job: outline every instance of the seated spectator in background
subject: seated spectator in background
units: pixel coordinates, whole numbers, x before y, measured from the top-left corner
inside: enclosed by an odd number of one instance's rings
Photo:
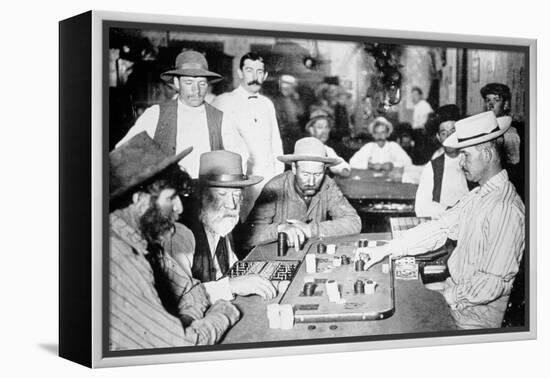
[[[345,177],[349,176],[351,169],[350,165],[337,155],[334,149],[326,145],[327,141],[329,140],[331,131],[334,124],[331,116],[326,112],[319,109],[312,112],[309,120],[305,128],[308,135],[318,139],[325,145],[327,154],[328,157],[340,159],[341,163],[329,167],[330,171],[335,174]]]
[[[412,127],[410,123],[406,122],[402,122],[397,125],[396,132],[396,141],[401,147],[411,158],[414,163],[414,148],[415,144],[412,135]]]
[[[266,299],[272,299],[276,294],[276,290],[269,280],[254,274],[231,278],[222,278],[237,260],[233,245],[232,231],[239,221],[239,215],[243,197],[242,190],[246,187],[259,183],[263,177],[243,175],[241,157],[237,154],[227,151],[220,150],[201,154],[200,160],[199,181],[199,194],[200,208],[191,221],[190,227],[194,237],[190,244],[189,239],[171,240],[173,256],[183,268],[186,273],[203,282],[207,289],[225,296],[257,294]]]
[[[326,167],[338,164],[341,160],[327,157],[326,148],[317,138],[307,137],[297,140],[293,154],[279,156],[279,160],[292,166],[292,170],[287,171],[275,177],[266,184],[254,207],[247,221],[249,239],[247,243],[248,247],[277,241],[278,233],[285,233],[288,237],[288,245],[298,250],[308,238],[353,234],[360,232],[361,228],[361,221],[356,211],[349,203],[333,180],[325,174]]]
[[[383,117],[377,117],[369,126],[369,130],[374,139],[374,142],[369,142],[353,155],[350,161],[351,168],[358,169],[391,170],[395,167],[404,167],[412,164],[411,159],[398,143],[386,140],[393,131],[393,127],[391,123]]]
[[[434,219],[439,219],[446,210],[455,204],[465,195],[469,192],[466,178],[460,165],[459,150],[449,147],[442,147],[442,153],[435,156],[423,169],[416,195],[415,204],[415,211],[417,216],[422,217],[430,217]],[[436,137],[441,144],[455,131],[454,123],[459,119],[459,108],[455,105],[446,105],[437,109],[434,115],[426,126],[428,130],[437,128]]]
[[[143,131],[110,153],[110,228],[109,281],[110,291],[109,322],[109,350],[141,349],[213,344],[219,341],[227,329],[239,319],[239,310],[229,302],[210,296],[206,288],[184,271],[163,247],[164,242],[175,236],[184,239],[192,239],[191,231],[174,221],[183,210],[178,194],[190,177],[177,167],[177,162],[187,155],[192,148],[188,148],[175,155],[168,155]]]

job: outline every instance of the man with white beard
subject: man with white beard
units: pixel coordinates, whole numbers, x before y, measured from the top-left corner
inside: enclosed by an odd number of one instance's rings
[[[223,277],[234,263],[238,260],[234,252],[233,243],[231,232],[239,221],[239,215],[243,197],[242,192],[243,188],[259,183],[263,178],[259,176],[246,176],[242,170],[242,160],[240,155],[229,151],[219,150],[204,153],[200,156],[199,179],[199,188],[200,210],[189,226],[194,236],[194,240],[174,240],[180,246],[172,249],[174,257],[187,273],[204,283],[208,290],[213,291],[217,285],[221,289],[228,286],[232,294],[243,295],[257,294],[266,299],[272,299],[278,293],[269,280],[255,274],[232,278]]]

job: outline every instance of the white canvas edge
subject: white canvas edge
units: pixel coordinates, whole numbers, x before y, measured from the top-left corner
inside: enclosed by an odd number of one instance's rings
[[[264,22],[147,14],[97,11],[92,11],[92,18],[92,262],[92,367],[106,367],[229,359],[325,353],[448,345],[537,339],[536,313],[537,309],[536,290],[537,243],[536,232],[537,219],[536,144],[536,95],[537,57],[536,40],[532,39],[453,34],[419,32],[342,27],[303,24],[269,23]],[[435,41],[445,41],[529,46],[529,67],[530,79],[529,94],[530,162],[531,166],[529,194],[530,206],[530,225],[528,238],[530,246],[529,294],[530,300],[529,314],[531,330],[527,332],[393,340],[329,344],[262,348],[183,353],[155,354],[139,356],[103,357],[102,352],[102,236],[102,213],[103,209],[102,188],[102,145],[103,141],[102,128],[103,116],[102,103],[102,21],[116,21],[190,25],[248,29],[278,30],[294,32],[319,33],[389,38],[424,39]]]

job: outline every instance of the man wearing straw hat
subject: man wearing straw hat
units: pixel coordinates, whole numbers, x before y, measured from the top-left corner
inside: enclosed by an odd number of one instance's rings
[[[276,294],[276,290],[269,280],[254,274],[231,278],[223,277],[237,260],[234,250],[234,245],[231,232],[238,223],[244,188],[254,185],[262,181],[263,177],[243,174],[241,158],[238,154],[227,151],[213,151],[202,154],[200,160],[199,183],[199,208],[190,225],[194,238],[192,245],[185,247],[189,239],[174,240],[173,256],[180,264],[186,273],[203,282],[208,289],[215,288],[219,295],[225,297],[235,294],[244,296],[254,294],[259,295],[265,299],[272,299]],[[231,292],[224,295],[223,289],[225,285]]]
[[[375,248],[369,252],[371,259],[367,264],[367,268],[391,254],[395,257],[420,254],[439,248],[449,239],[456,240],[457,244],[448,261],[449,277],[445,282],[432,285],[433,289],[440,290],[450,307],[452,315],[458,327],[466,329],[500,327],[510,295],[511,290],[523,253],[525,242],[525,232],[524,205],[502,166],[504,136],[511,124],[511,117],[496,117],[493,112],[489,111],[455,122],[456,131],[443,142],[444,147],[460,149],[460,164],[468,180],[476,182],[480,185],[471,191],[452,208],[443,213],[440,219],[422,224],[405,232],[397,239],[382,247]]]
[[[175,155],[168,155],[143,131],[110,153],[110,212],[109,295],[109,350],[143,349],[195,345],[206,345],[218,342],[226,330],[239,320],[239,311],[228,301],[216,298],[202,284],[185,273],[165,249],[173,237],[188,239],[193,237],[190,231],[175,221],[183,210],[179,195],[189,180],[189,176],[176,167],[177,162],[189,154],[192,148],[188,148]]]
[[[356,152],[350,159],[350,167],[356,169],[390,170],[394,167],[400,167],[409,166],[413,163],[411,159],[398,143],[387,140],[393,131],[393,125],[385,117],[377,117],[369,126],[369,131],[374,138],[374,142],[369,142]]]
[[[306,239],[314,237],[341,235],[358,233],[361,229],[361,221],[356,211],[349,203],[333,180],[325,174],[326,168],[341,163],[340,159],[327,157],[325,144],[313,137],[305,137],[296,142],[293,154],[281,156],[277,158],[286,164],[291,164],[292,169],[277,176],[267,183],[257,200],[247,222],[250,231],[247,245],[252,246],[272,242],[277,240],[278,233],[286,233],[289,245],[299,250]]]
[[[209,70],[206,58],[196,51],[189,50],[181,53],[177,56],[174,69],[164,72],[160,77],[166,81],[172,81],[178,92],[178,98],[162,104],[151,106],[141,115],[127,134],[117,145],[118,146],[144,130],[170,154],[175,154],[190,146],[194,147],[192,152],[179,162],[180,167],[189,173],[192,178],[196,178],[199,170],[199,157],[204,152],[224,149],[238,153],[242,156],[245,163],[249,159],[245,144],[233,124],[225,117],[223,112],[204,101],[209,84],[222,80],[222,76]]]

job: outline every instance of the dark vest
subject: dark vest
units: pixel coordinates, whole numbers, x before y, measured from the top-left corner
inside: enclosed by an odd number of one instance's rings
[[[193,264],[191,269],[193,277],[202,282],[216,281],[216,273],[212,255],[204,227],[200,221],[195,221],[191,228],[195,238],[195,249],[193,259]],[[220,237],[220,242],[219,242],[214,255],[217,259],[222,275],[226,273],[229,268],[229,256],[228,254],[226,237],[224,238]]]
[[[154,137],[154,140],[160,144],[166,152],[172,155],[176,155],[177,120],[177,99],[160,104],[160,110],[159,117]],[[212,151],[224,149],[221,133],[221,128],[223,116],[223,112],[209,104],[204,102],[206,114],[210,145]]]
[[[432,160],[431,161],[433,172],[433,184],[432,197],[432,201],[439,203],[440,202],[442,183],[444,168],[445,154],[443,153],[442,155]]]
[[[440,201],[442,185],[442,182],[444,171],[445,152],[442,155],[432,160],[431,161],[433,172],[433,181],[432,200],[439,203]],[[467,181],[467,186],[470,191],[479,185],[474,182]]]

